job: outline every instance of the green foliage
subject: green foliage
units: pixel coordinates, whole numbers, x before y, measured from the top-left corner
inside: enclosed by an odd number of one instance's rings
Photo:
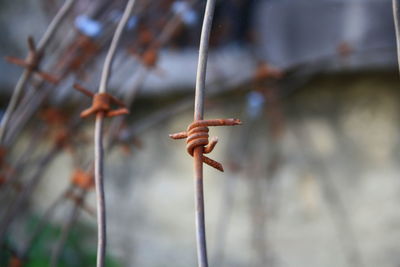
[[[66,241],[59,259],[59,267],[91,266],[96,266],[96,248],[97,246],[93,237],[95,234],[93,228],[81,223],[77,223],[70,231],[70,233]],[[33,246],[28,256],[28,259],[24,267],[38,267],[49,266],[52,250],[52,249],[57,242],[61,231],[60,226],[56,225],[48,224],[46,228],[42,233]],[[12,253],[5,251],[0,253],[0,266],[7,262]],[[106,257],[106,267],[119,267],[120,265],[111,257]],[[37,219],[32,219],[27,224],[27,229],[31,230],[37,222]]]

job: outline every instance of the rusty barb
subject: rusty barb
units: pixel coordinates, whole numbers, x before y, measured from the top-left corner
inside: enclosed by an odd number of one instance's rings
[[[22,67],[28,70],[28,71],[37,75],[44,80],[52,84],[57,84],[59,81],[59,79],[53,75],[49,73],[40,70],[40,64],[43,58],[43,53],[39,52],[34,41],[33,37],[29,36],[27,41],[29,50],[27,58],[24,60],[19,58],[7,56],[5,58],[9,63],[17,65]]]
[[[160,47],[157,45],[152,45],[148,47],[148,48],[141,52],[136,51],[136,49],[132,48],[128,49],[128,53],[135,57],[136,59],[140,61],[142,65],[148,69],[156,69],[159,59],[159,53]]]
[[[154,68],[156,67],[159,57],[159,49],[156,45],[155,47],[151,47],[144,52],[143,53],[140,57],[141,62],[149,69]]]
[[[254,76],[254,80],[257,81],[263,81],[267,79],[280,79],[284,77],[284,73],[281,69],[274,67],[270,65],[266,62],[264,61],[260,61],[257,65]]]
[[[81,169],[76,169],[72,176],[71,181],[71,182],[75,187],[80,188],[83,190],[87,191],[91,190],[94,186],[94,177],[93,172],[86,172]]]
[[[105,117],[112,117],[122,115],[129,114],[129,110],[126,108],[124,103],[120,100],[108,93],[96,93],[96,94],[75,83],[74,88],[89,97],[93,98],[92,106],[82,112],[81,112],[80,116],[83,118],[93,115],[95,115],[101,111]],[[112,105],[119,107],[112,110]]]
[[[208,126],[233,126],[243,124],[239,119],[212,119],[210,120],[199,120],[195,121],[188,126],[187,131],[182,132],[173,134],[169,134],[172,139],[182,139],[186,138],[187,146],[186,145],[187,151],[193,158],[194,150],[197,147],[203,147],[203,153],[207,154],[213,151],[214,148],[218,141],[218,137],[212,137],[210,142],[208,139],[209,137],[209,131]],[[202,157],[202,161],[212,167],[222,172],[224,171],[222,164],[203,155]]]
[[[94,209],[85,203],[85,193],[93,189],[95,185],[93,171],[87,171],[87,172],[83,170],[78,168],[73,172],[71,179],[71,184],[74,188],[78,189],[83,193],[79,194],[75,193],[71,190],[68,190],[65,194],[65,198],[70,200],[91,216],[95,216],[96,213]]]

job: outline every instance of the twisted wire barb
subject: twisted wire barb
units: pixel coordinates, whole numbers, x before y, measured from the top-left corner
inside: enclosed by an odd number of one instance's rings
[[[212,152],[218,141],[218,137],[213,137],[210,142],[208,139],[209,137],[208,131],[209,132],[208,126],[229,126],[240,125],[241,121],[237,119],[214,119],[210,120],[198,120],[192,123],[188,126],[187,131],[182,132],[169,135],[173,139],[182,139],[186,138],[187,144],[187,152],[192,156],[194,156],[194,150],[198,147],[203,147],[203,154],[207,154]],[[201,161],[222,172],[224,171],[222,164],[218,162],[203,155]]]
[[[52,84],[56,84],[60,81],[58,78],[49,73],[42,71],[40,67],[44,55],[43,51],[39,51],[36,47],[35,41],[34,41],[33,37],[29,36],[27,40],[28,48],[28,54],[26,59],[18,59],[20,58],[5,56],[5,60],[12,64],[19,66],[28,70],[30,74],[34,74],[38,76],[43,80],[48,82]]]
[[[178,139],[187,138],[187,152],[194,157],[194,176],[195,198],[195,206],[197,251],[198,267],[208,267],[206,240],[204,201],[203,182],[203,162],[223,172],[223,169],[221,164],[202,155],[211,152],[217,143],[217,139],[213,138],[210,143],[208,140],[208,126],[236,125],[241,124],[240,120],[232,119],[203,120],[204,114],[205,85],[206,79],[207,60],[210,36],[216,0],[207,0],[202,28],[199,51],[199,55],[197,71],[195,95],[194,122],[190,124],[186,132],[171,135],[171,138]]]
[[[92,98],[92,105],[88,108],[81,112],[80,117],[84,118],[92,115],[96,115],[102,112],[104,117],[113,117],[128,114],[129,110],[125,106],[123,102],[110,94],[106,93],[99,93],[95,94],[78,84],[74,84],[74,88],[82,93],[87,96]],[[119,107],[116,109],[112,109],[110,105],[115,105]]]

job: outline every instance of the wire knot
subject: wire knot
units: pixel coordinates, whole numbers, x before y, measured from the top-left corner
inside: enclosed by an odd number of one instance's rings
[[[22,67],[33,73],[37,75],[44,80],[52,84],[57,84],[59,81],[59,79],[53,75],[49,73],[40,70],[40,64],[42,60],[43,56],[43,53],[39,52],[37,49],[33,38],[30,36],[27,41],[29,50],[28,55],[25,60],[14,57],[5,57],[6,61],[7,61],[12,64]]]
[[[129,110],[126,108],[124,103],[115,97],[110,94],[106,93],[97,93],[95,94],[81,86],[75,83],[74,88],[86,95],[92,98],[92,106],[89,108],[81,112],[80,116],[83,118],[87,117],[91,115],[95,115],[101,111],[105,117],[112,117],[122,115],[129,114]],[[119,107],[116,109],[112,109],[112,105]]]
[[[238,119],[212,119],[210,120],[199,120],[195,121],[190,124],[185,132],[170,134],[171,139],[182,139],[186,138],[187,145],[186,148],[188,153],[193,156],[195,147],[202,147],[203,149],[202,153],[207,154],[212,152],[218,141],[218,137],[212,137],[209,142],[209,131],[208,126],[230,126],[239,125],[243,123]],[[212,167],[222,172],[224,171],[222,164],[218,162],[203,155],[202,157],[202,161]]]

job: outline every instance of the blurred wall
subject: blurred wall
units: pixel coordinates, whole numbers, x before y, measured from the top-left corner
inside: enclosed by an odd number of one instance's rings
[[[250,113],[246,95],[233,95],[215,103],[206,111],[206,118],[225,117],[239,117],[245,122],[241,127],[211,128],[211,136],[219,135],[220,141],[211,157],[224,163],[226,173],[220,173],[205,166],[206,215],[211,266],[250,266],[335,267],[339,266],[392,267],[399,266],[398,241],[400,237],[400,215],[398,207],[400,200],[399,160],[400,156],[399,132],[400,96],[398,78],[396,72],[368,72],[317,76],[304,86],[283,99],[284,131],[280,137],[272,138],[266,113]],[[106,174],[106,189],[109,226],[109,251],[126,266],[194,266],[196,261],[194,225],[192,170],[192,158],[185,152],[185,143],[168,139],[169,133],[183,130],[192,119],[191,110],[167,120],[140,137],[145,147],[141,150],[134,149],[130,157],[117,150],[107,156]],[[68,181],[70,162],[69,156],[62,156],[48,173],[48,180],[35,195],[35,211],[41,211]],[[95,226],[94,219],[84,215],[82,219]],[[90,203],[94,206],[93,192]]]

